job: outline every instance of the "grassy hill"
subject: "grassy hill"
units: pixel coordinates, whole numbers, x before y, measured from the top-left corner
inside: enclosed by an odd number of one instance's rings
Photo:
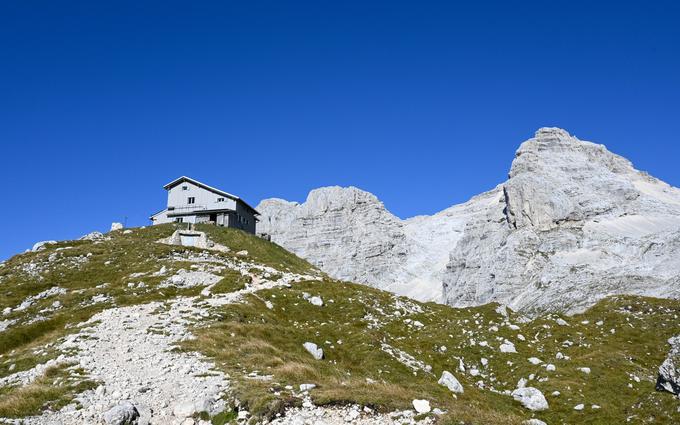
[[[231,408],[247,409],[255,420],[266,419],[302,403],[299,384],[316,384],[308,393],[316,405],[330,405],[356,403],[380,412],[411,409],[413,399],[426,399],[443,414],[428,414],[441,424],[517,424],[534,417],[551,424],[680,423],[679,401],[670,394],[654,390],[657,371],[668,350],[667,339],[680,333],[680,301],[620,296],[606,299],[583,314],[571,317],[548,315],[530,321],[495,304],[461,310],[431,303],[421,303],[368,287],[330,279],[303,260],[276,245],[236,230],[199,225],[212,241],[230,249],[227,253],[158,243],[176,230],[174,224],[107,233],[103,238],[47,244],[43,250],[16,255],[0,267],[0,362],[0,389],[0,417],[21,418],[68,406],[80,393],[97,387],[98,381],[79,366],[55,361],[66,354],[58,343],[79,330],[79,324],[108,309],[152,303],[168,304],[182,296],[204,306],[208,314],[190,322],[193,338],[176,343],[176,351],[199,352],[211,359],[231,380],[230,392],[223,397]],[[241,268],[217,267],[219,281],[211,285],[179,286],[168,285],[169,277],[197,268],[198,260],[236,264]],[[509,395],[521,379],[544,394],[550,407],[542,412],[529,411]],[[443,371],[452,372],[464,387],[464,393],[455,395],[437,382]],[[271,285],[256,291],[244,291],[256,282],[274,282],[286,273],[307,276],[288,285]],[[236,303],[207,303],[212,296],[242,291]],[[325,358],[316,361],[302,346],[311,341],[323,349]],[[25,383],[12,382],[10,377],[36,370],[40,375]],[[235,416],[227,412],[212,419],[216,424]],[[513,343],[516,352],[500,352],[501,344]],[[324,300],[321,307],[308,301],[315,295]],[[46,369],[34,368],[53,360]]]

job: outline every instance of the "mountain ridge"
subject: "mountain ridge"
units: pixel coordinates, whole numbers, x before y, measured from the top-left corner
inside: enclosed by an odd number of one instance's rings
[[[257,207],[262,213],[259,228],[276,242],[314,263],[336,278],[356,281],[424,301],[438,301],[457,306],[476,305],[497,301],[521,310],[549,310],[578,311],[598,300],[596,288],[590,287],[581,295],[544,289],[546,280],[566,279],[565,289],[598,279],[603,272],[586,260],[589,251],[605,256],[615,266],[615,255],[624,255],[619,261],[639,265],[638,269],[619,270],[618,281],[606,283],[606,293],[630,293],[680,297],[675,288],[680,271],[668,261],[662,263],[666,271],[655,274],[647,271],[641,256],[650,234],[660,236],[669,249],[668,258],[677,251],[678,240],[673,231],[680,229],[680,190],[634,168],[630,161],[607,150],[605,146],[580,140],[563,129],[545,126],[517,149],[508,174],[508,180],[487,191],[432,215],[421,215],[402,220],[390,213],[375,195],[353,188],[319,188],[310,192],[312,202],[295,203],[264,200]],[[572,258],[576,267],[585,266],[590,276],[580,276],[578,283],[559,270],[565,265],[546,262],[541,257],[579,256],[578,249],[584,250],[581,260]],[[326,210],[317,203],[319,197],[334,205],[333,218],[323,218]],[[371,208],[353,203],[357,197],[374,200]],[[532,293],[551,293],[554,299],[526,297]],[[606,244],[618,243],[618,254],[607,251]],[[528,244],[532,252],[523,252],[517,244]],[[369,254],[356,248],[373,244]],[[384,225],[378,217],[390,217],[390,224]],[[652,281],[647,287],[637,281],[642,279]],[[285,225],[277,219],[286,216]],[[548,243],[557,248],[545,250]]]

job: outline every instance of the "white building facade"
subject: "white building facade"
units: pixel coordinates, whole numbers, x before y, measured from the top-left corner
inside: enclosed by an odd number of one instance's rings
[[[153,225],[174,222],[197,223],[209,223],[226,227],[237,228],[255,234],[258,212],[239,197],[212,187],[183,175],[164,186],[168,193],[167,207],[150,217]]]

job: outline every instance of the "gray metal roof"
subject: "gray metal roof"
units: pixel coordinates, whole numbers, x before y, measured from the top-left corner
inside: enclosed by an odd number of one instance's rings
[[[189,182],[195,185],[210,191],[216,194],[224,196],[234,200],[242,202],[242,203],[253,211],[255,215],[260,215],[258,211],[241,198],[237,196],[213,187],[191,178],[186,176],[182,176],[174,180],[164,186],[164,189],[168,190],[174,187],[183,182]]]

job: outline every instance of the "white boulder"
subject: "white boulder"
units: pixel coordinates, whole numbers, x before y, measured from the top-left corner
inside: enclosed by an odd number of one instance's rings
[[[500,351],[503,353],[516,353],[516,349],[514,344],[507,340],[500,346]]]
[[[137,424],[137,421],[140,415],[136,407],[129,401],[124,401],[105,412],[102,417],[103,421],[108,425],[130,425]]]
[[[324,356],[323,349],[319,347],[314,343],[310,342],[304,342],[303,347],[317,360],[321,360]]]
[[[522,404],[526,408],[533,411],[540,411],[548,409],[548,403],[541,391],[533,387],[522,387],[514,390],[511,394],[514,399]]]
[[[113,222],[111,225],[110,231],[115,231],[122,230],[123,228],[123,224],[118,222]]]
[[[324,305],[322,298],[318,296],[311,296],[313,297],[309,297],[308,300],[312,305],[319,306],[319,307]]]
[[[444,371],[439,379],[438,384],[445,386],[451,391],[455,393],[463,393],[464,391],[462,384],[457,380],[454,375],[447,371]]]
[[[431,409],[430,404],[428,400],[420,399],[414,399],[412,402],[413,406],[417,413],[421,414],[428,413],[432,410]]]

